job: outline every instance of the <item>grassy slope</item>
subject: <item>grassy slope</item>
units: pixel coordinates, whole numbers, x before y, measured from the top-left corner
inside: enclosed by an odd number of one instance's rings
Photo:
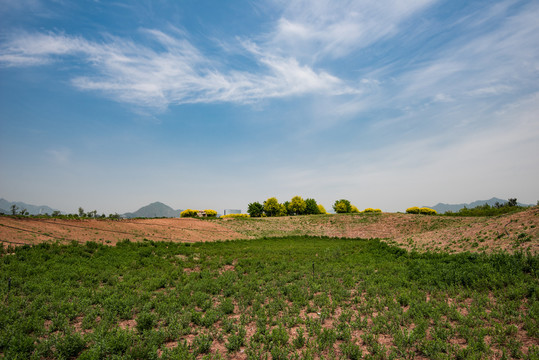
[[[534,253],[539,253],[539,206],[525,211],[494,217],[465,217],[431,216],[392,213],[344,215],[320,215],[270,218],[216,220],[222,225],[249,238],[274,237],[300,235],[357,238],[382,238],[393,244],[412,250],[425,251],[425,250],[453,252],[472,251],[470,252],[514,251],[529,250]]]

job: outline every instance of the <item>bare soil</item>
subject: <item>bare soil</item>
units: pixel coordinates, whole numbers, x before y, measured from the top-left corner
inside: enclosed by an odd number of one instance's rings
[[[299,236],[320,236],[350,238],[379,238],[389,243],[412,250],[423,251],[439,251],[458,252],[465,251],[480,252],[507,251],[511,252],[523,250],[539,254],[539,207],[533,207],[528,210],[512,214],[494,217],[465,217],[431,216],[395,213],[369,214],[345,214],[298,216],[267,218],[202,220],[189,218],[116,220],[73,220],[0,217],[0,241],[6,246],[60,241],[64,243],[94,241],[113,245],[122,240],[139,241],[145,240],[183,242],[218,241],[240,239],[252,239],[264,237]]]
[[[219,222],[225,227],[251,238],[303,235],[351,238],[379,238],[389,243],[412,250],[423,251],[432,251],[441,250],[449,252],[457,252],[468,251],[473,252],[514,251],[529,250],[533,253],[539,253],[539,207],[534,207],[524,211],[495,217],[473,217],[431,216],[412,214],[391,213],[373,214],[341,214],[249,219],[229,219]]]
[[[74,220],[52,219],[16,218],[4,216],[0,218],[0,240],[5,246],[10,245],[36,244],[40,242],[59,241],[63,243],[94,241],[114,245],[118,242],[127,239],[135,242],[144,240],[182,242],[195,242],[240,239],[244,236],[216,223],[195,219],[178,218],[166,219],[107,220]]]

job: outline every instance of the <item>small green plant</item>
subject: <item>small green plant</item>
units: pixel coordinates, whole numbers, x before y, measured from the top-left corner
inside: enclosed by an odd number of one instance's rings
[[[241,346],[245,345],[245,337],[246,333],[245,329],[242,327],[234,334],[230,335],[226,344],[227,349],[230,353],[238,351],[241,347]]]
[[[296,335],[296,336],[293,340],[293,345],[296,349],[300,349],[304,347],[306,342],[305,336],[304,335],[304,331],[302,328],[298,328]]]
[[[144,332],[144,331],[152,329],[156,321],[155,315],[151,313],[147,312],[144,312],[139,314],[136,320],[136,327],[139,332]]]
[[[195,355],[201,354],[205,354],[209,353],[213,342],[211,335],[207,334],[200,334],[193,340],[192,347]]]

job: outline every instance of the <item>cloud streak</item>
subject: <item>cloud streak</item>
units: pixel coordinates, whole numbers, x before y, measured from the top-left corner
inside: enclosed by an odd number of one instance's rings
[[[163,109],[172,104],[223,102],[246,103],[263,99],[321,93],[328,95],[351,93],[355,91],[342,80],[324,71],[317,71],[307,65],[302,65],[294,58],[273,55],[258,49],[256,45],[248,42],[244,43],[245,52],[262,68],[258,73],[234,70],[220,71],[221,65],[205,56],[185,38],[175,37],[157,30],[144,30],[145,35],[152,40],[154,47],[160,46],[162,50],[158,51],[153,48],[115,37],[109,37],[106,42],[99,43],[76,37],[53,33],[45,34],[23,34],[15,37],[1,47],[0,62],[4,67],[38,66],[71,59],[87,63],[94,71],[88,75],[75,76],[72,80],[73,85],[82,90],[96,91],[104,93],[122,102]]]
[[[405,1],[391,0],[369,1],[341,1],[338,5],[328,0],[293,0],[279,3],[284,7],[283,13],[269,37],[266,46],[275,48],[285,53],[308,59],[339,58],[349,54],[355,50],[367,47],[379,40],[396,34],[399,30],[399,26],[409,18],[436,2],[435,0],[415,0]]]

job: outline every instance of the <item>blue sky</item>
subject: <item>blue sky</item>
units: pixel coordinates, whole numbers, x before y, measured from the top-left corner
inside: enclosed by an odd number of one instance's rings
[[[336,199],[347,198],[359,208],[374,207],[389,211],[402,211],[410,206],[468,202],[498,196],[535,204],[539,198],[539,9],[538,1],[466,1],[416,0],[338,1],[299,0],[225,1],[181,0],[177,1],[0,0],[0,197],[75,212],[78,207],[107,213],[133,211],[156,200],[177,208],[246,209],[248,203],[275,196],[282,202],[296,195],[314,198],[329,210]]]

